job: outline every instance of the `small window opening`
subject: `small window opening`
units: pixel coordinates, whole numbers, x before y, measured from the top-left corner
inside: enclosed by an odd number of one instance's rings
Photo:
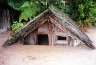
[[[58,36],[58,38],[56,39],[61,40],[66,40],[67,38],[66,37]]]

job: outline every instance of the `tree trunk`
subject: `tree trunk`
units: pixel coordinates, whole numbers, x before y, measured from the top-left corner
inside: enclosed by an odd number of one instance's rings
[[[0,33],[7,31],[10,29],[10,17],[9,10],[8,9],[0,8]]]

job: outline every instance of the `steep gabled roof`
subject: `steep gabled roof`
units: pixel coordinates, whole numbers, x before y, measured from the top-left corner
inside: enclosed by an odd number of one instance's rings
[[[55,24],[57,26],[61,29],[64,30],[60,27],[62,26],[68,30],[69,32],[70,30],[70,33],[77,37],[79,39],[83,42],[89,47],[93,49],[95,48],[93,44],[93,43],[85,33],[81,31],[77,25],[76,25],[74,21],[67,16],[66,15],[55,8],[51,6],[50,8],[46,10],[42,13],[26,24],[24,28],[18,32],[9,39],[7,40],[3,46],[8,46],[12,45],[12,44],[17,42],[20,38],[24,38],[25,37],[37,28],[41,25],[45,23],[47,19],[50,19],[51,21],[51,23]],[[50,15],[51,14],[57,17],[58,18],[58,22],[56,22],[56,21],[49,16],[47,15]],[[58,23],[61,25],[59,27],[57,24]],[[53,20],[55,21],[53,23],[52,19]]]

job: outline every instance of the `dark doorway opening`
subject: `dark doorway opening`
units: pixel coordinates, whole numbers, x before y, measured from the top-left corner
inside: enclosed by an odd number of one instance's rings
[[[38,35],[37,39],[38,37],[38,41],[37,45],[49,45],[49,41],[48,36],[47,34],[42,34]]]

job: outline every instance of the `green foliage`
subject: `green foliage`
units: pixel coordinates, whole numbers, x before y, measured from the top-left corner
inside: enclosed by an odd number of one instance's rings
[[[16,21],[14,21],[12,26],[10,27],[12,27],[12,31],[16,33],[17,32],[21,30],[24,26],[24,23]]]
[[[24,22],[29,20],[33,18],[43,11],[47,9],[50,5],[54,5],[55,6],[59,9],[61,10],[72,18],[82,27],[83,26],[84,28],[84,26],[86,27],[94,25],[96,25],[96,1],[94,0],[8,0],[8,4],[16,10],[20,11],[21,13],[18,20],[20,21],[18,22]]]
[[[19,12],[20,6],[22,6],[25,1],[30,1],[28,0],[7,0],[8,4],[9,5],[16,10],[18,10]]]
[[[64,10],[65,8],[64,9],[65,5],[65,1],[63,0],[8,0],[8,4],[15,9],[21,12],[19,19],[19,21],[25,20],[26,21],[27,21],[32,18],[39,14],[41,12],[48,8],[50,5],[54,5],[58,8]]]
[[[71,4],[70,8],[71,6],[70,10],[71,9],[70,13],[72,13],[70,16],[75,20],[77,21],[77,24],[78,22],[81,27],[84,26],[82,27],[87,27],[95,25],[96,21],[96,1],[90,0],[76,0],[73,2],[72,0]]]
[[[47,7],[48,9],[48,4],[47,0],[8,0],[8,4],[16,10],[20,11],[21,13],[19,17],[19,22],[23,21],[27,21],[31,19],[32,18],[33,18],[41,12],[45,10]]]
[[[64,0],[58,0],[54,3],[52,4],[63,11],[65,11],[66,8],[64,7],[66,7],[65,2]]]
[[[18,32],[20,30],[21,30],[24,24],[23,24],[25,22],[31,19],[31,18],[34,18],[35,16],[38,15],[40,12],[44,11],[46,8],[48,8],[47,6],[49,5],[47,5],[47,0],[8,0],[8,3],[11,7],[18,11],[22,13],[20,13],[19,19],[18,18],[19,22],[18,22],[17,21],[13,23],[13,25],[12,25],[12,30],[13,32]],[[22,22],[23,22],[23,23]]]
[[[28,21],[28,19],[30,19],[34,17],[39,13],[40,9],[38,3],[35,3],[27,1],[20,7],[21,14],[19,18],[19,21],[26,20],[24,21]]]

